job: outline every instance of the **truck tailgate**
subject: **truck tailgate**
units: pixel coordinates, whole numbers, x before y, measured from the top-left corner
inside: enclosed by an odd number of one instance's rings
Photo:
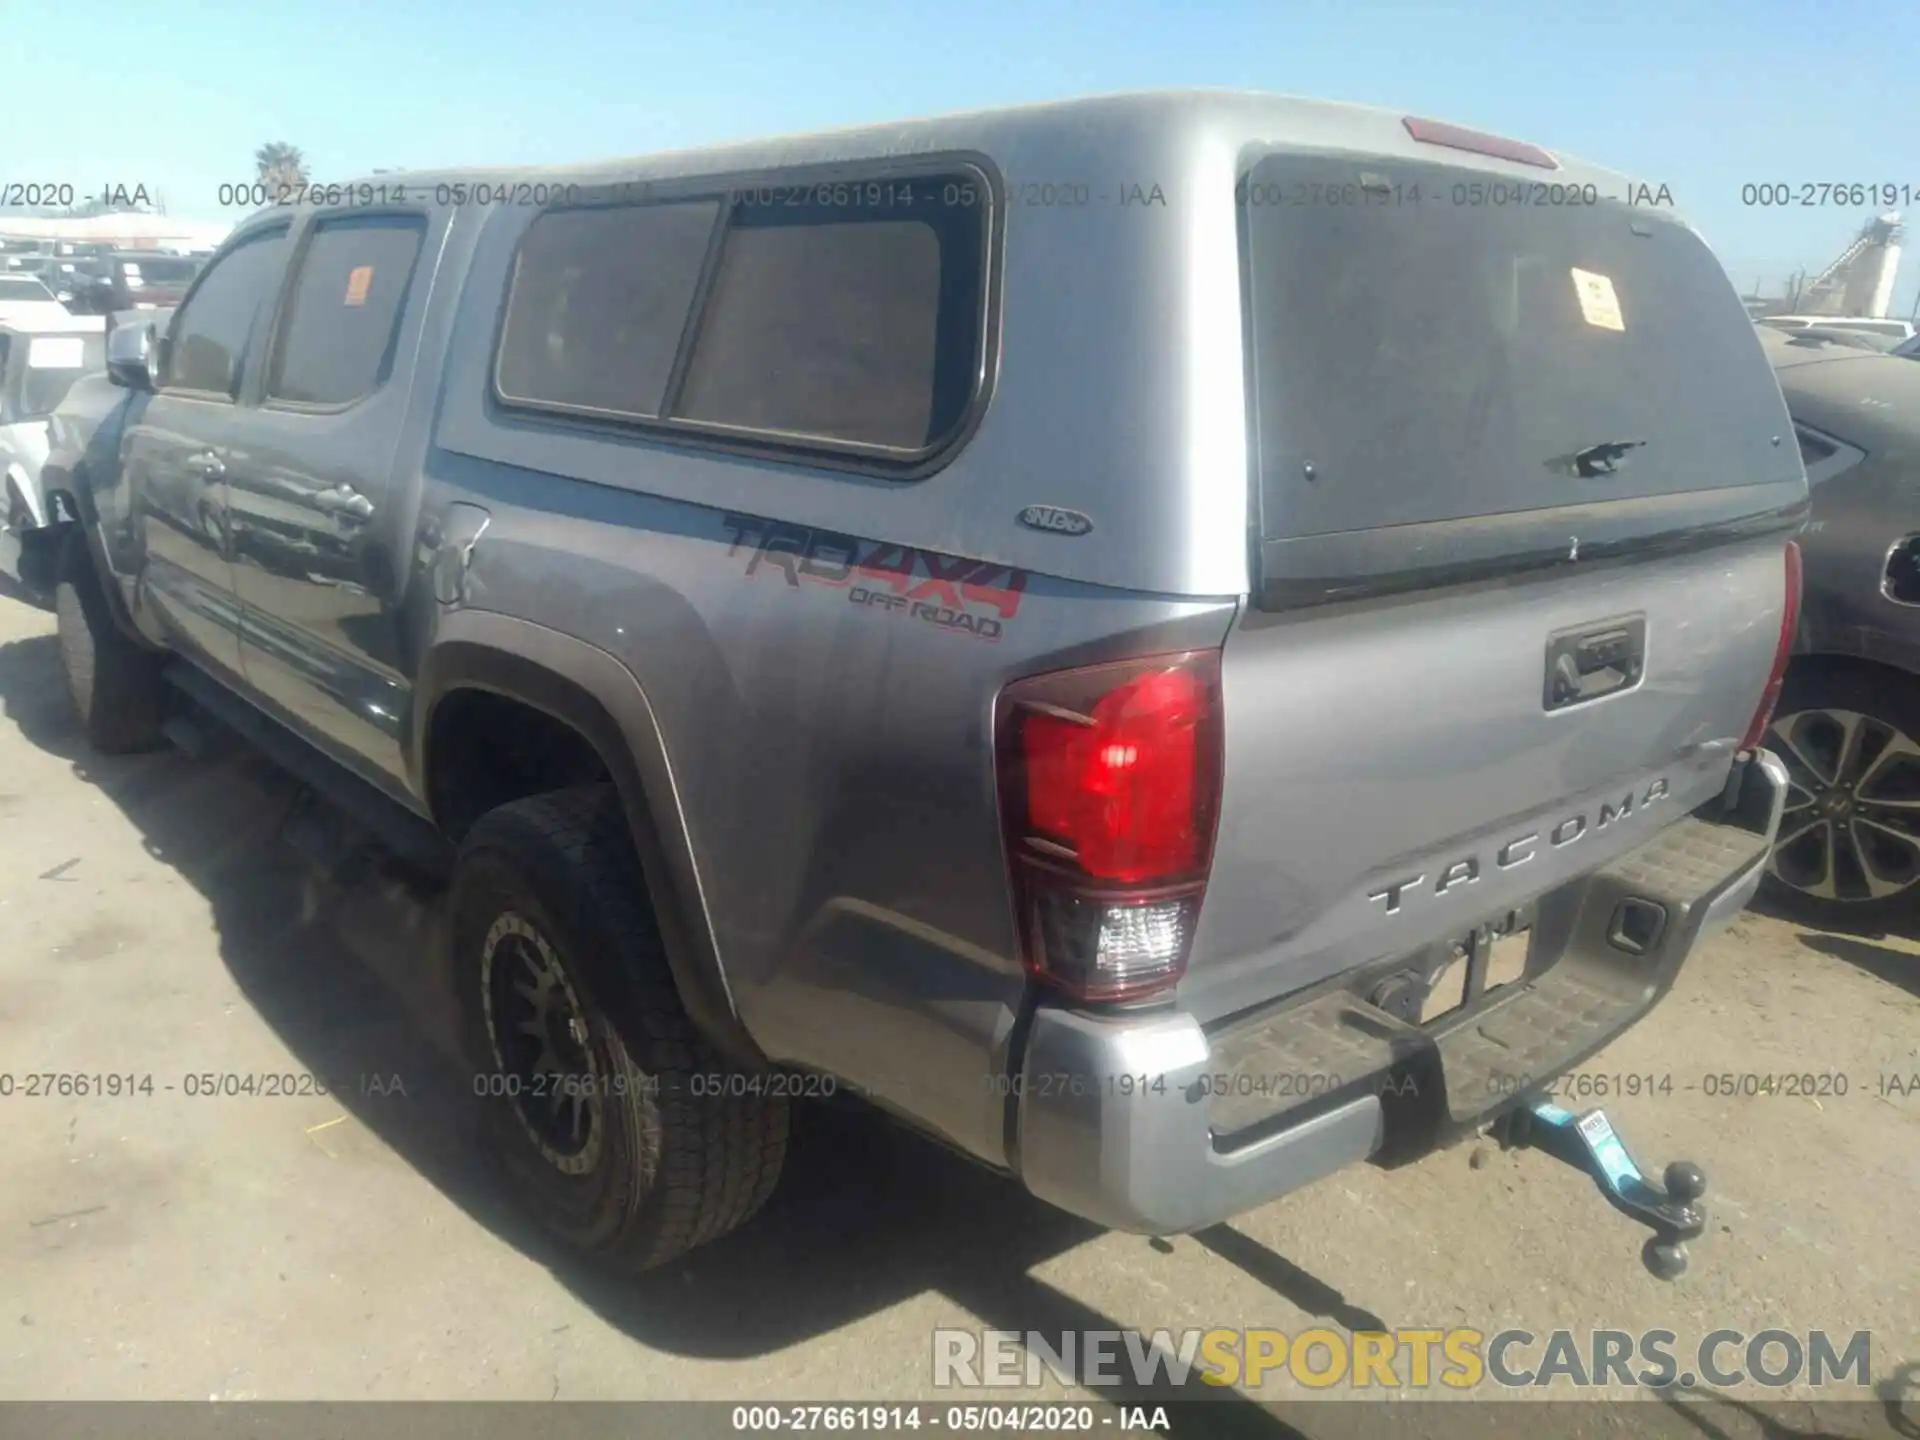
[[[1417,162],[1274,149],[1249,168],[1247,192],[1287,202],[1242,211],[1243,279],[1255,452],[1254,590],[1223,647],[1224,795],[1212,870],[1180,1000],[1204,1022],[1362,965],[1450,939],[1632,848],[1720,791],[1772,671],[1787,590],[1783,546],[1804,515],[1806,488],[1789,420],[1752,325],[1705,243],[1679,221],[1569,186],[1554,205],[1489,202],[1532,191],[1498,173],[1508,162]]]
[[[1777,646],[1784,590],[1780,540],[1771,538],[1646,564],[1594,569],[1545,582],[1430,593],[1378,605],[1275,615],[1248,608],[1229,635],[1222,658],[1226,745],[1223,804],[1212,873],[1182,989],[1182,1004],[1205,1020],[1231,1013],[1365,962],[1462,935],[1475,924],[1612,859],[1719,792],[1764,684]],[[1548,636],[1622,618],[1645,618],[1645,665],[1639,683],[1603,698],[1550,711],[1543,704]]]

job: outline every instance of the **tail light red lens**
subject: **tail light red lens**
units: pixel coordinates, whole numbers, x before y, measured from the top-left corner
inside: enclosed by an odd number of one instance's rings
[[[1768,681],[1741,745],[1741,749],[1752,749],[1762,744],[1780,695],[1797,631],[1802,592],[1802,556],[1796,540],[1785,544],[1785,598],[1773,665]]]
[[[1186,961],[1211,860],[1221,783],[1222,731],[1218,652],[1204,651],[1058,672],[1017,682],[1003,691],[995,720],[999,796],[1018,914],[1024,963],[1033,974],[1080,1000],[1101,1001],[1135,998],[1177,984]]]
[[[1170,668],[1135,676],[1095,700],[1088,715],[1068,718],[1054,711],[1031,710],[1020,720],[1020,746],[1026,769],[1028,818],[1036,833],[1072,849],[1081,869],[1091,876],[1124,884],[1159,880],[1193,871],[1204,850],[1200,796],[1210,755],[1202,734],[1208,701],[1204,681],[1190,669]]]

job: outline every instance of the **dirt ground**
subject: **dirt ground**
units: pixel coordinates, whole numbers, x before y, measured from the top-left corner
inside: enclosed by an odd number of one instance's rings
[[[1911,937],[1824,935],[1751,913],[1697,955],[1662,1008],[1582,1072],[1671,1077],[1669,1087],[1604,1103],[1644,1166],[1691,1157],[1708,1171],[1713,1224],[1680,1283],[1659,1284],[1637,1262],[1642,1232],[1604,1207],[1590,1182],[1541,1156],[1458,1147],[1396,1172],[1360,1167],[1205,1233],[1166,1242],[1104,1232],[1034,1201],[1013,1185],[867,1115],[808,1110],[799,1117],[788,1173],[771,1207],[741,1234],[638,1282],[585,1273],[549,1252],[502,1203],[470,1141],[470,1114],[451,1060],[434,907],[390,880],[334,887],[277,837],[293,785],[244,750],[197,761],[175,751],[121,760],[92,756],[75,734],[61,683],[52,616],[0,578],[0,1073],[153,1075],[153,1095],[0,1099],[0,1398],[933,1399],[930,1332],[938,1325],[1021,1330],[1277,1326],[1674,1330],[1681,1352],[1713,1329],[1872,1332],[1872,1399],[1920,1390],[1920,1272],[1914,1232],[1920,1173],[1920,1076],[1920,946]],[[251,1071],[323,1078],[327,1094],[190,1097],[188,1075]],[[1758,1072],[1833,1075],[1826,1098],[1707,1095],[1707,1076]],[[1738,1434],[1744,1404],[1810,1396],[1749,1385],[1706,1400],[1721,1434]],[[1276,1379],[1257,1398],[1301,1394]]]

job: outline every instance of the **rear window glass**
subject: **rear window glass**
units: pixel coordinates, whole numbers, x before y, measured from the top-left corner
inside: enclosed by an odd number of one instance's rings
[[[199,266],[188,258],[144,257],[138,260],[123,262],[123,270],[131,277],[136,275],[147,283],[155,284],[182,285],[192,280]]]
[[[1770,370],[1733,288],[1702,241],[1682,227],[1571,187],[1525,182],[1553,204],[1517,203],[1521,183],[1453,166],[1287,154],[1265,157],[1249,175],[1240,212],[1248,282],[1263,531],[1269,537],[1309,535],[1786,479],[1772,441],[1784,420]]]
[[[30,341],[21,383],[18,411],[24,416],[49,415],[66,396],[74,381],[82,375],[105,368],[105,333],[83,335],[35,337]]]
[[[0,377],[4,377],[4,386],[0,388],[0,421],[7,423],[49,415],[65,397],[73,382],[83,374],[105,368],[105,334],[91,333],[0,336]]]
[[[533,223],[518,257],[495,380],[505,401],[832,448],[846,447],[909,460],[937,447],[962,424],[980,374],[986,275],[985,187],[970,174],[770,186],[715,199],[612,209],[552,212]],[[725,225],[716,252],[708,244],[716,218]]]

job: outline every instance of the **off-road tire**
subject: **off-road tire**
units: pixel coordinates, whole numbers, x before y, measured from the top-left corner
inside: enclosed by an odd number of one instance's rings
[[[134,642],[117,627],[83,536],[70,533],[62,550],[54,596],[60,655],[70,697],[89,745],[105,754],[131,754],[157,749],[164,743],[162,728],[166,717],[167,689],[161,674],[165,657]]]
[[[488,1135],[511,1191],[545,1229],[573,1249],[628,1270],[650,1270],[741,1225],[767,1201],[780,1174],[790,1128],[787,1098],[728,1070],[696,1033],[676,993],[617,793],[609,784],[551,792],[501,806],[479,818],[462,842],[452,884],[449,932],[463,1034]],[[502,1087],[524,1083],[504,1075],[488,1019],[489,963],[488,940],[503,921],[536,931],[577,999],[585,1046],[598,1072],[602,1140],[590,1169],[571,1175],[550,1159]]]
[[[1797,784],[1801,775],[1776,729],[1793,717],[1807,712],[1834,711],[1863,715],[1920,744],[1920,678],[1884,668],[1843,659],[1812,657],[1796,662],[1786,679],[1765,744],[1785,761]],[[1778,848],[1763,882],[1763,896],[1771,908],[1802,923],[1843,931],[1879,931],[1907,924],[1920,916],[1920,879],[1898,893],[1882,897],[1845,899],[1822,897],[1786,882],[1776,871],[1782,862]],[[1781,836],[1790,836],[1796,828],[1796,812],[1790,809],[1782,818]]]

